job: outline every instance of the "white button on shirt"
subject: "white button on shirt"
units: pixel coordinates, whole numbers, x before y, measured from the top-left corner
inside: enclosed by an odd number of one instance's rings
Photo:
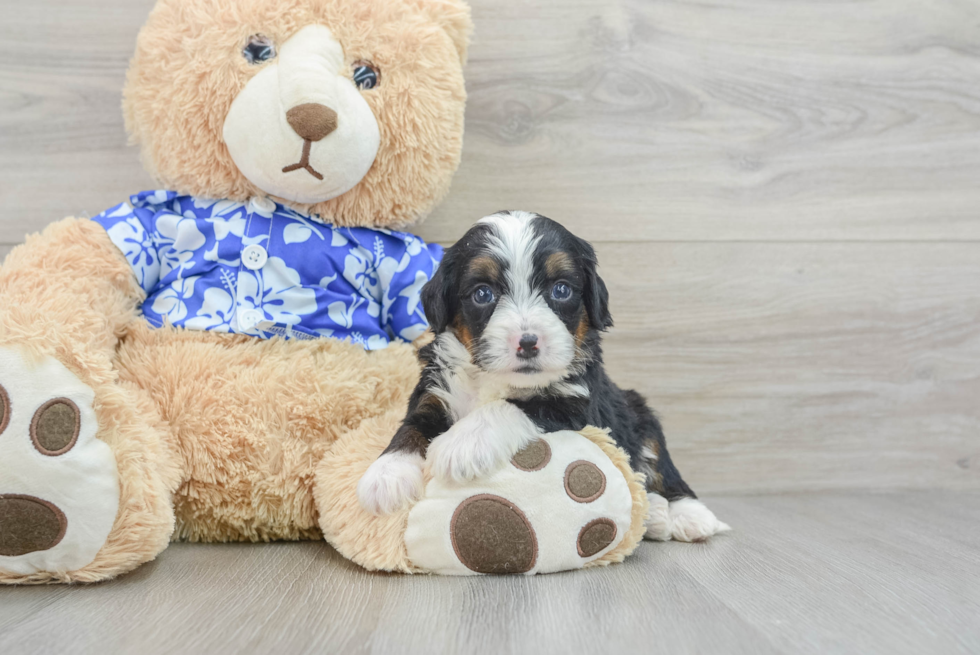
[[[270,214],[276,209],[276,205],[272,200],[267,197],[259,197],[257,196],[250,199],[250,210],[266,214]]]
[[[267,262],[268,258],[268,254],[266,250],[262,245],[254,244],[243,249],[242,254],[242,264],[250,270],[260,270]]]
[[[264,318],[264,314],[260,311],[253,309],[249,309],[247,310],[240,310],[238,318],[239,328],[245,331],[253,330]]]

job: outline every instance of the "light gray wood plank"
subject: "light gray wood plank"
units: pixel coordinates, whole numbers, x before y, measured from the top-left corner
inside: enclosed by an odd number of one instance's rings
[[[974,244],[675,244],[602,244],[598,249],[600,270],[610,290],[612,311],[616,324],[605,341],[607,369],[618,384],[639,389],[661,416],[671,454],[695,491],[844,489],[851,488],[980,488],[980,293],[980,259]]]
[[[711,498],[705,501],[736,530],[705,544],[645,543],[625,564],[604,569],[536,577],[477,578],[409,577],[364,573],[323,544],[173,545],[154,562],[117,581],[89,587],[0,588],[0,610],[34,604],[32,613],[21,612],[0,626],[0,642],[9,653],[45,652],[238,653],[268,652],[421,653],[697,652],[702,653],[971,653],[980,648],[980,592],[972,582],[980,573],[980,493],[925,493],[882,494],[828,494]]]
[[[738,529],[738,546],[726,541],[724,555],[677,548],[672,552],[684,570],[764,634],[784,653],[975,653],[980,647],[980,590],[974,582],[980,574],[980,495],[925,493],[892,495],[822,494],[763,497],[714,504]],[[972,520],[962,523],[957,513],[968,512]]]
[[[578,0],[536,3],[532,12],[519,0],[472,2],[477,27],[467,79],[471,94],[464,161],[450,197],[421,230],[432,240],[455,240],[472,219],[504,207],[532,209],[556,217],[591,239],[740,240],[980,239],[978,174],[980,170],[980,60],[977,47],[979,6],[958,0],[903,0],[784,2],[777,0],[731,0],[721,3]],[[7,36],[0,45],[0,201],[7,215],[0,223],[0,243],[13,243],[64,215],[96,213],[153,184],[126,143],[118,104],[126,65],[151,1],[108,0],[93,4],[74,0],[2,1]]]
[[[127,146],[121,110],[121,90],[138,31],[153,4],[153,0],[101,0],[92,3],[73,0],[44,0],[37,2],[2,1],[0,8],[4,17],[5,37],[0,44],[0,180],[0,200],[5,210],[0,223],[0,243],[19,243],[27,233],[38,231],[47,224],[68,215],[90,216],[121,202],[134,192],[156,186],[138,162],[138,149]]]
[[[588,238],[679,240],[976,239],[980,233],[976,210],[980,189],[973,181],[980,169],[980,51],[977,47],[980,5],[958,1],[902,0],[784,2],[780,0],[736,0],[700,2],[578,0],[535,4],[533,12],[520,0],[473,4],[477,30],[468,77],[471,94],[463,165],[452,195],[424,229],[442,239],[457,238],[458,217],[507,207],[534,210],[563,221]]]

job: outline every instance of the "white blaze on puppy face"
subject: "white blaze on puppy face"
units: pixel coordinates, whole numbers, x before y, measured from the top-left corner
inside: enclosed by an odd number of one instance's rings
[[[505,264],[504,276],[507,286],[481,336],[482,366],[486,371],[504,376],[510,385],[517,387],[540,387],[547,386],[567,376],[575,355],[575,341],[562,320],[554,313],[539,289],[534,288],[534,255],[540,240],[535,234],[533,223],[535,215],[527,212],[513,212],[489,216],[479,222],[492,226],[493,231],[488,243],[491,253]],[[525,360],[518,357],[519,342],[523,334],[537,335],[538,356],[532,360]]]
[[[347,64],[342,46],[326,26],[310,24],[281,45],[277,58],[261,64],[262,70],[251,79],[234,101],[224,123],[223,136],[233,160],[247,179],[267,193],[294,202],[314,204],[336,198],[354,187],[369,171],[375,160],[380,142],[380,133],[377,121],[370,107],[355,84],[347,75]],[[283,173],[283,169],[302,162],[306,141],[288,121],[287,112],[302,105],[321,106],[335,113],[335,130],[309,144],[308,165],[323,178],[318,180],[306,167]]]

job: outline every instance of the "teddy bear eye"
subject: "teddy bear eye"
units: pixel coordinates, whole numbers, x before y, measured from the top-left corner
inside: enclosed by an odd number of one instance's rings
[[[354,64],[353,80],[358,87],[363,90],[367,90],[375,88],[379,82],[380,78],[378,70],[369,62],[363,61],[359,61]]]
[[[264,35],[256,34],[251,37],[241,53],[250,64],[258,64],[275,58],[277,53],[273,41]]]

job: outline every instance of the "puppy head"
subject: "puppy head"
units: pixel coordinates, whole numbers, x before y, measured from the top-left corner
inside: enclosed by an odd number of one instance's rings
[[[544,387],[572,375],[598,352],[598,333],[612,325],[606,287],[596,271],[596,257],[592,246],[549,218],[526,212],[501,212],[482,219],[447,251],[437,273],[422,291],[422,302],[429,322],[437,334],[450,332],[467,348],[474,365],[516,387]]]

